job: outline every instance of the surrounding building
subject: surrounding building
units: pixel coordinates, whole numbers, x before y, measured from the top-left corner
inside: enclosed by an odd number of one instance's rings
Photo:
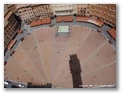
[[[17,4],[16,7],[18,13],[21,20],[26,24],[30,24],[35,18],[35,14],[33,12],[32,8],[30,6],[32,5],[28,4]]]
[[[48,18],[53,16],[53,13],[52,8],[50,4],[37,4],[39,5],[35,4],[31,4],[32,9],[37,19],[39,19]]]
[[[107,24],[113,27],[116,27],[116,5],[114,4],[76,4],[77,15],[86,16],[91,17],[97,19],[99,19],[103,21]]]
[[[4,48],[5,50],[7,46],[11,40],[16,34],[18,30],[19,30],[21,25],[20,26],[21,21],[19,20],[15,14],[8,10],[7,9],[4,13]]]
[[[52,6],[53,10],[53,14],[56,16],[67,15],[71,15],[76,14],[76,5],[74,4],[53,4]]]
[[[5,10],[9,10],[13,12],[14,13],[16,13],[16,4],[5,4],[4,7]]]
[[[116,4],[89,4],[87,8],[88,8],[87,15],[88,13],[90,17],[102,20],[103,21],[109,25],[113,27],[116,27]]]
[[[89,15],[87,13],[87,10],[88,4],[76,4],[76,7],[77,15],[85,16]]]
[[[22,21],[26,24],[30,24],[32,21],[40,19],[52,17],[53,15],[53,13],[52,8],[50,4],[18,4],[16,8],[19,15]]]
[[[99,19],[103,21],[113,27],[116,27],[116,5],[114,4],[51,4],[53,5],[49,4],[20,4],[16,5],[16,8],[20,17],[25,24],[30,24],[32,21],[40,19],[47,18],[55,16],[72,15],[76,14],[76,15],[92,17],[92,18]]]

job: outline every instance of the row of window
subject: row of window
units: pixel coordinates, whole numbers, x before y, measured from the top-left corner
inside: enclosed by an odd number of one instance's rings
[[[93,12],[89,13],[92,15],[101,16],[103,18],[110,19],[110,15],[109,18],[107,16],[103,15]]]
[[[9,34],[5,34],[4,38],[5,36],[5,39],[10,39],[12,35],[11,33],[7,33]]]
[[[23,19],[29,17],[32,18],[30,17],[34,17],[33,12],[32,11],[28,12],[30,11],[26,11],[24,12],[20,12],[21,19],[22,17]],[[51,9],[44,10],[42,9],[38,12],[49,12],[50,10]],[[36,13],[37,13],[37,12],[36,11]],[[28,17],[26,17],[26,16],[27,16]]]
[[[32,8],[36,8],[35,9],[39,7],[40,8],[49,8],[51,6],[47,5],[39,5],[41,6],[34,7]]]
[[[26,17],[26,18],[23,19],[24,22],[29,23],[33,20],[34,20],[35,17],[31,18]],[[46,14],[48,13],[44,14],[40,14],[42,15],[38,16],[44,18],[51,17],[52,14],[48,14],[50,13]]]
[[[22,19],[25,20],[35,18],[35,16],[31,16],[33,15],[29,16],[31,15],[27,16],[23,16]]]
[[[46,9],[44,10],[42,9],[37,11],[42,12],[50,12],[52,10],[48,9]]]
[[[19,15],[22,17],[28,17],[33,16],[31,17],[35,16],[31,13],[24,13]]]
[[[45,6],[33,7],[32,8],[31,10],[31,7],[30,8],[22,9],[18,10],[19,14],[20,13],[28,11],[32,11],[33,8],[34,9],[36,9],[41,8],[39,9],[45,8],[49,8],[49,5],[45,5]]]
[[[91,7],[90,11],[91,10],[94,10],[106,13],[112,15],[114,15],[111,13],[114,13],[110,10],[105,10],[95,7]]]
[[[106,15],[107,16],[107,15],[111,17],[113,17],[116,18],[116,13],[112,12],[110,10],[106,11],[99,9],[95,7],[95,8],[91,8],[89,11],[90,11],[90,14],[101,15],[101,16],[105,16]],[[101,14],[102,14],[102,15]]]
[[[79,9],[83,10],[82,9],[86,10],[85,6],[83,9],[83,7],[81,8],[78,7],[78,9]]]
[[[103,17],[108,15],[110,17],[115,17],[117,16],[110,13],[112,12],[104,11],[97,11],[99,12],[95,11],[92,12],[92,10],[90,10],[90,14],[92,14],[99,15],[100,17],[100,15]],[[88,11],[87,13],[89,13]],[[103,14],[103,13],[104,13],[105,14]],[[101,14],[102,14],[102,15],[101,15]]]
[[[10,39],[8,37],[6,40],[5,38],[4,44],[5,46],[9,43]]]
[[[13,14],[9,17],[8,21],[11,23],[16,21],[16,20]]]
[[[95,6],[103,8],[107,8],[105,9],[110,10],[115,11],[116,7],[115,5],[115,7],[111,7],[111,5],[101,4],[97,4],[93,5],[89,5],[94,8],[95,8]]]
[[[31,13],[32,9],[28,8],[24,9],[22,9],[18,10],[18,13],[22,13],[27,11],[28,13],[30,11]]]

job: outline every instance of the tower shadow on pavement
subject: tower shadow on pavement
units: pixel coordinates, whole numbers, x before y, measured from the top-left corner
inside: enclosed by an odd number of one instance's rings
[[[81,72],[82,71],[80,66],[80,62],[77,56],[77,54],[73,54],[75,55],[70,55],[69,65],[71,74],[72,74],[73,87],[76,88],[83,88],[82,85]]]

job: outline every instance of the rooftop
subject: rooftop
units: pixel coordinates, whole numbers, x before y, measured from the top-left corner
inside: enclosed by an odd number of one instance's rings
[[[16,4],[7,4],[7,7],[11,7],[15,5]]]
[[[8,20],[8,19],[12,14],[12,12],[10,11],[6,11],[4,14],[4,19],[7,20]]]
[[[4,22],[4,27],[6,27],[8,23],[8,21],[6,19]]]
[[[23,7],[27,7],[31,5],[32,4],[16,4],[16,9],[22,8]]]
[[[108,30],[109,34],[116,40],[116,31],[113,27],[112,29]]]

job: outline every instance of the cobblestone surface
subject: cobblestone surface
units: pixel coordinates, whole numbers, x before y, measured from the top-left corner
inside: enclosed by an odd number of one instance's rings
[[[22,33],[17,35],[15,38],[17,41],[14,46],[13,46],[11,50],[7,50],[7,52],[6,52],[4,57],[4,61],[8,61],[11,57],[11,53],[16,51],[18,48],[18,47],[21,43],[21,38],[25,38],[28,34],[32,32],[37,31],[42,28],[49,27],[50,24],[46,24],[48,25],[44,25],[33,27],[28,26],[30,25],[25,25],[20,29],[24,32]],[[73,19],[75,19],[74,22],[66,23],[56,23],[55,17],[53,20],[52,18],[51,25],[58,26],[65,26],[63,25],[73,26],[75,25],[87,27],[91,29],[93,29],[93,31],[99,30],[102,31],[103,36],[108,40],[108,41],[112,39],[110,35],[107,32],[107,30],[112,29],[107,25],[105,24],[101,27],[96,26],[90,23],[80,22],[76,22],[76,18]],[[91,42],[89,41],[90,39],[87,41],[87,40],[85,41],[89,44],[88,47],[89,47],[92,49],[90,52],[90,53],[87,52],[87,44],[84,43],[84,44],[86,47],[82,47],[82,49],[78,49],[80,50],[76,53],[80,55],[82,53],[80,52],[88,53],[84,55],[84,58],[89,54],[92,53],[91,56],[93,56],[98,59],[97,54],[96,52],[95,55],[91,52],[96,50],[92,48],[92,46],[90,47],[90,44],[93,45],[95,45],[100,46],[99,41],[94,39],[98,44],[93,44],[92,40]],[[55,38],[55,43],[57,40],[57,45],[58,47],[54,49],[58,51],[57,52],[52,54],[57,54],[62,55],[62,52],[58,52],[60,51],[60,47],[61,47],[62,50],[66,50],[62,48],[66,48],[67,47],[62,47],[67,45],[67,41],[69,38],[70,37],[65,38],[67,37],[58,37],[60,38]],[[47,76],[53,75],[53,77],[54,77],[56,81],[60,80],[55,77],[55,74],[59,75],[61,74],[59,74],[55,71],[56,69],[57,68],[61,69],[61,67],[59,67],[58,66],[61,66],[56,64],[59,60],[60,58],[60,56],[58,60],[57,58],[57,61],[55,61],[53,65],[57,66],[57,67],[53,68],[53,70],[52,68],[53,74],[48,73],[49,72],[51,71],[47,71],[47,75],[48,74]],[[72,47],[71,47],[73,44],[72,43],[68,43],[72,45],[69,46],[68,52],[65,52],[68,54],[73,51],[71,50],[77,47],[78,46],[74,44],[77,44],[79,44],[80,47],[80,42],[80,41],[73,40],[73,41],[74,45],[72,49]],[[39,45],[41,46],[39,47],[44,47],[44,49],[48,49],[47,50],[47,52],[49,48],[44,45],[50,45],[50,46],[52,50],[53,46],[52,43],[48,42],[46,43],[43,41],[45,40],[41,40],[42,43],[43,42],[46,44]],[[42,58],[45,59],[41,61],[46,62],[45,65],[47,69],[45,70],[49,70],[50,67],[48,69],[47,65],[49,66],[51,65],[47,63],[46,59],[47,60],[51,57],[48,57],[48,59],[45,58],[47,58],[48,53],[44,55],[46,56]],[[107,47],[109,46],[104,46],[105,50],[104,48],[98,52],[99,55],[104,55],[102,54],[101,53],[101,52],[106,53],[106,49],[109,49],[110,52],[113,52]],[[77,35],[75,36],[76,35],[72,36],[74,35],[70,36],[74,38],[76,37],[77,38],[79,36],[79,38],[81,38],[80,36],[73,32],[73,27],[70,29],[72,29],[70,33],[76,34]],[[115,50],[116,48],[116,41],[112,40],[112,45]],[[104,40],[104,38],[103,37],[100,41],[100,43],[101,43],[108,45]],[[18,86],[19,83],[15,81],[11,81],[13,85]],[[40,39],[41,39],[40,36],[39,37],[38,34],[36,35],[37,39],[36,41],[40,41],[39,38]],[[90,71],[90,69],[88,69],[86,70],[86,67],[83,67],[83,70],[87,71]],[[86,83],[90,83],[91,82],[87,82],[88,80],[85,82],[85,78],[86,79],[84,75],[84,82]],[[71,79],[71,78],[68,74],[67,79],[69,76],[69,84]],[[65,45],[58,44],[58,41],[63,42],[61,43]],[[98,77],[101,76],[101,75],[96,72],[96,74]],[[87,79],[89,79],[91,76],[89,73]],[[68,62],[67,61],[67,56],[65,61],[65,57],[64,56],[64,61]],[[64,73],[68,73],[69,71],[64,71]],[[35,50],[32,52],[27,52],[30,53],[34,53],[35,51]],[[94,62],[94,59],[92,59],[90,60]],[[113,69],[114,68],[116,67],[112,65]],[[52,33],[46,33],[50,35]],[[83,57],[80,57],[81,61]],[[39,49],[42,50],[41,53],[42,51],[43,53],[43,49]],[[88,64],[87,66],[92,66]],[[36,66],[38,67],[39,65],[37,64]],[[90,68],[93,69],[94,69],[94,67]],[[63,79],[64,83],[66,82]],[[101,62],[99,61],[95,60],[98,62]],[[61,62],[61,64],[62,65],[63,62]],[[67,66],[69,65],[63,64]],[[61,80],[64,78],[60,78]],[[42,38],[43,36],[43,35],[41,36]],[[45,36],[48,37],[48,36],[49,35]],[[34,45],[38,46],[35,44],[34,44]],[[108,60],[104,61],[107,62],[107,61]],[[97,63],[96,66],[98,66]],[[49,82],[51,80],[50,78]],[[27,86],[26,83],[25,86]],[[52,32],[55,33],[57,32]],[[93,34],[94,35],[97,33]],[[83,40],[83,39],[79,39],[82,40]],[[86,49],[86,52],[83,51],[85,51]],[[115,58],[113,55],[112,56]],[[32,57],[34,60],[33,56]],[[35,34],[37,33],[33,33]],[[54,35],[53,33],[52,35]],[[85,36],[87,36],[86,34]],[[96,36],[98,36],[97,34]],[[32,37],[34,37],[33,35]],[[90,50],[89,48],[88,50]],[[49,51],[51,51],[50,49]],[[31,60],[30,62],[32,62]],[[113,64],[112,62],[111,64]],[[105,66],[107,66],[106,64]],[[64,69],[65,70],[65,66]],[[102,70],[101,72],[103,72]],[[40,74],[42,74],[41,72]],[[106,77],[105,79],[107,79]],[[51,37],[50,38],[51,40]],[[70,40],[71,42],[71,39]],[[64,40],[66,41],[63,41]],[[86,63],[87,65],[87,62]],[[106,70],[107,72],[107,69]]]

